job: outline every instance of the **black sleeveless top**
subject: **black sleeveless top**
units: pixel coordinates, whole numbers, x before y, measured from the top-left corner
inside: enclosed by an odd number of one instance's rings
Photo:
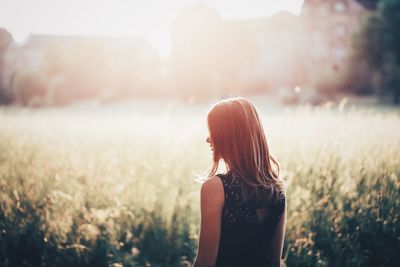
[[[222,213],[221,224],[221,234],[217,259],[215,267],[265,267],[270,265],[270,241],[285,207],[285,197],[283,193],[280,193],[277,203],[271,203],[266,207],[268,214],[266,220],[261,224],[257,215],[256,209],[261,208],[249,203],[243,202],[240,183],[238,179],[233,180],[231,175],[220,175],[219,176],[223,184],[225,197],[225,202]]]

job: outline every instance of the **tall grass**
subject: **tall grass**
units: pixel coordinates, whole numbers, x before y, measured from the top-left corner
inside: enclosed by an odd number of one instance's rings
[[[205,143],[207,132],[204,114],[205,109],[174,105],[141,111],[137,109],[115,111],[110,109],[74,111],[67,109],[4,109],[0,111],[0,266],[189,266],[195,256],[199,224],[199,184],[195,182],[196,176],[208,168],[211,158],[211,153]],[[313,108],[305,107],[270,114],[261,107],[261,115],[271,149],[282,165],[282,174],[287,184],[288,211],[285,248],[285,263],[289,266],[400,266],[400,224],[399,220],[400,200],[400,112],[396,110],[326,107]]]

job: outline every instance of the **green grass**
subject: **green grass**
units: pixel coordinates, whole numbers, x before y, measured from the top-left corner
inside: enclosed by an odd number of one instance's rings
[[[199,224],[199,184],[195,182],[196,175],[203,174],[210,164],[211,154],[205,140],[207,133],[205,118],[206,107],[191,107],[179,105],[167,105],[116,111],[109,108],[99,110],[47,109],[38,110],[5,108],[0,111],[0,266],[188,266],[195,256]],[[281,163],[283,176],[287,183],[288,213],[285,246],[285,262],[287,266],[400,266],[400,149],[400,111],[393,109],[366,108],[306,107],[271,113],[260,107],[261,114],[271,150]]]

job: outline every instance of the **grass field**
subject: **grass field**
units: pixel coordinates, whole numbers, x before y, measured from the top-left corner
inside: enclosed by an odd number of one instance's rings
[[[95,109],[50,108],[37,110],[10,108],[0,109],[0,266],[190,266],[196,252],[199,216],[199,184],[194,180],[208,169],[211,159],[211,152],[205,141],[207,134],[205,119],[207,106],[156,105],[147,108],[139,105],[126,109],[99,108]],[[286,266],[400,266],[400,111],[396,109],[341,107],[343,106],[303,107],[271,112],[259,105],[269,144],[272,152],[280,162],[287,185],[288,213],[284,255]]]

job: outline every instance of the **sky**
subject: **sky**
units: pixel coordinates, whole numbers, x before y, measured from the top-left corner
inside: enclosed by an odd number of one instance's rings
[[[159,52],[162,57],[166,57],[169,53],[171,44],[170,35],[171,24],[178,13],[185,7],[199,1],[195,0],[74,0],[0,0],[0,26],[8,30],[17,42],[23,42],[29,34],[89,35],[128,37],[145,37]],[[242,19],[270,16],[282,10],[286,10],[294,14],[299,14],[303,0],[202,0],[217,11],[222,17]]]

